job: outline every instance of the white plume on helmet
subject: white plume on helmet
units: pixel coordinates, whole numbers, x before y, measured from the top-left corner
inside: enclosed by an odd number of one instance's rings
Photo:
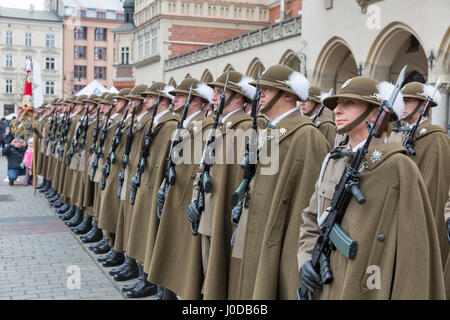
[[[163,89],[164,90],[160,90],[161,94],[166,97],[170,99],[173,104],[174,95],[170,95],[172,94],[168,93],[174,90],[175,90],[174,86],[170,85],[166,85]]]
[[[424,84],[423,87],[423,94],[421,94],[425,97],[431,97],[436,104],[439,105],[440,101],[442,97],[440,92],[437,89],[435,94],[435,86],[427,84]],[[434,97],[433,95],[434,93]]]
[[[300,99],[304,101],[308,98],[309,94],[309,89],[310,85],[308,79],[303,75],[299,72],[295,71],[293,72],[292,72],[287,83],[289,87]]]
[[[214,95],[214,91],[211,87],[204,83],[198,83],[197,88],[194,89],[202,98],[206,100],[210,103],[212,103],[212,99]]]
[[[255,80],[251,77],[247,76],[243,76],[237,85],[238,85],[241,90],[248,98],[253,99],[255,95],[256,91],[256,87],[253,86],[248,83]]]
[[[395,87],[393,84],[386,81],[384,81],[377,84],[377,86],[378,92],[381,97],[382,100],[389,100],[390,97]],[[402,119],[403,117],[403,112],[405,107],[402,94],[400,90],[394,102],[392,107],[394,111],[397,115],[398,119]]]
[[[333,94],[333,89],[332,89],[328,92],[321,92],[320,96],[318,97],[320,100],[322,104],[323,102],[323,100],[327,98]]]

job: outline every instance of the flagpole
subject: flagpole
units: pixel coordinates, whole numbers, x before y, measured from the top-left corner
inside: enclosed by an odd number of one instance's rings
[[[37,143],[36,143],[35,124],[35,117],[34,106],[32,109],[32,115],[33,133],[33,162],[32,166],[33,174],[33,186],[34,194],[36,197],[36,179],[37,181],[36,172],[36,147]]]

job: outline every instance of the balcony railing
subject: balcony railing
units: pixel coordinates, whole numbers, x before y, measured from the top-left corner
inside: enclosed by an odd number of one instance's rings
[[[164,71],[168,71],[202,62],[222,56],[245,50],[269,43],[281,40],[295,36],[301,35],[301,16],[290,18],[244,34],[222,41],[206,47],[202,48],[165,60]]]

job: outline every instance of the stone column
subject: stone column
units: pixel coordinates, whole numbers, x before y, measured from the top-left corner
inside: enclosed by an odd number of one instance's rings
[[[438,125],[444,128],[449,133],[450,115],[450,83],[444,83],[439,86],[439,91],[441,94],[441,99],[439,105],[431,109],[431,120],[432,124]]]

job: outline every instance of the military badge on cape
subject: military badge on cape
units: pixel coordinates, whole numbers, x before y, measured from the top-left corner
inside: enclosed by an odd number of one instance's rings
[[[422,135],[426,133],[427,131],[427,129],[426,128],[422,128],[419,132],[420,135]]]
[[[383,153],[377,150],[374,150],[371,154],[370,159],[372,162],[372,164],[380,160],[383,154]]]

